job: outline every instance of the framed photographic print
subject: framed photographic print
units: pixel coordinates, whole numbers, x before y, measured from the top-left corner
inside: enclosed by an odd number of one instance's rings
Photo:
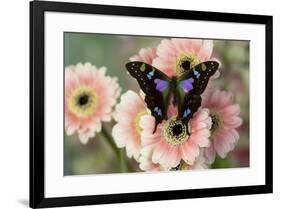
[[[266,193],[272,192],[272,61],[272,16],[132,7],[34,1],[30,3],[30,207],[50,207],[160,200]]]

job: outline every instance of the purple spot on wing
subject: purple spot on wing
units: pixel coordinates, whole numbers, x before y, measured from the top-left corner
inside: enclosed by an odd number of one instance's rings
[[[189,79],[181,81],[180,84],[180,86],[185,90],[183,91],[187,91],[185,92],[189,91],[193,89],[193,85],[194,79],[193,78],[189,78]]]
[[[165,90],[168,86],[168,82],[164,80],[159,79],[155,79],[154,82],[156,85],[156,89],[161,92]]]

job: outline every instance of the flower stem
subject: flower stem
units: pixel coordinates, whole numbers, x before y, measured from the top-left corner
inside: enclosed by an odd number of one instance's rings
[[[120,155],[120,152],[115,143],[112,137],[104,127],[103,126],[101,132],[104,137],[112,149],[116,156],[117,157],[121,156]]]
[[[115,154],[117,159],[119,159],[120,171],[123,172],[130,172],[134,171],[134,170],[128,162],[127,162],[125,150],[124,148],[120,149],[117,147],[115,143],[113,138],[112,137],[104,127],[103,126],[101,132],[104,137],[105,138],[107,142],[110,146]]]
[[[128,171],[127,167],[125,152],[124,151],[126,150],[122,149],[120,151],[120,156],[119,160],[120,164],[120,169],[122,173],[127,172]]]

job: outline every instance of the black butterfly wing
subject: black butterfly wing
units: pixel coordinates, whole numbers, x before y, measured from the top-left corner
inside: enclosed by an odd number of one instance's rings
[[[219,66],[219,63],[215,61],[205,61],[207,62],[203,62],[193,67],[189,73],[189,76],[193,76],[191,77],[194,78],[194,88],[189,92],[195,94],[200,95],[204,92],[208,84],[210,77],[214,75],[217,70]]]
[[[191,119],[193,115],[198,109],[201,105],[201,100],[202,100],[200,95],[204,92],[211,76],[214,75],[219,66],[218,62],[212,61],[208,61],[199,64],[195,66],[189,71],[185,73],[177,79],[177,94],[179,95],[178,104],[178,119],[182,119],[186,123]]]
[[[179,114],[177,118],[182,120],[183,122],[183,123],[187,124],[189,120],[193,117],[194,113],[197,112],[197,111],[201,105],[201,100],[202,102],[201,96],[193,94],[187,94],[184,98],[181,106],[177,108],[181,108],[179,110]]]
[[[125,65],[130,75],[136,79],[141,89],[145,94],[145,101],[156,121],[154,133],[157,127],[157,126],[162,120],[167,119],[167,110],[169,102],[170,93],[170,88],[169,86],[170,82],[170,78],[160,71],[152,66],[143,62],[130,62]]]

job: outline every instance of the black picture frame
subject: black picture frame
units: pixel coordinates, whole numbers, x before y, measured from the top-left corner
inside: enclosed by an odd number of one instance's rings
[[[209,12],[148,8],[133,7],[115,6],[56,2],[34,1],[30,3],[30,207],[35,208],[84,205],[114,203],[146,201],[165,200],[188,198],[241,195],[252,194],[269,193],[273,193],[273,103],[272,105],[273,97],[273,60],[272,56],[273,36],[273,17],[261,15],[240,14]],[[265,136],[266,142],[265,151],[266,155],[265,166],[265,185],[230,187],[184,190],[135,193],[83,196],[62,197],[45,198],[44,187],[44,117],[44,107],[45,103],[44,92],[44,14],[47,11],[95,14],[130,16],[151,17],[177,19],[199,20],[210,21],[230,22],[260,24],[265,24],[266,50],[265,64],[266,76],[266,99],[265,103],[266,107],[266,131]]]

